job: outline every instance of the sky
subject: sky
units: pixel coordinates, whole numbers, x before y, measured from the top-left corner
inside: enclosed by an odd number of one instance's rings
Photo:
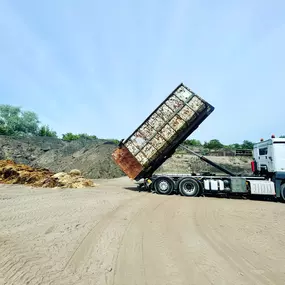
[[[80,0],[51,0],[47,1],[29,0],[0,0],[0,104],[8,104],[38,113],[41,122],[48,125],[60,135],[67,132],[86,133],[104,138],[126,139],[173,90],[182,82],[215,107],[214,111],[189,138],[198,139],[202,142],[217,139],[226,144],[241,142],[246,139],[253,141],[285,134],[285,1],[245,0],[234,1],[188,0],[145,0],[141,1],[127,0],[114,1]]]

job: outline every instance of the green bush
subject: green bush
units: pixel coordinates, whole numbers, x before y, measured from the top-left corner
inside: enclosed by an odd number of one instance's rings
[[[74,134],[70,132],[67,133],[62,135],[62,140],[67,141],[71,141],[80,139],[84,138],[85,139],[96,139],[98,138],[94,135],[89,135],[84,133],[82,134]]]
[[[186,146],[202,146],[201,142],[199,140],[193,139],[189,139],[191,140],[185,140],[184,143]]]
[[[224,146],[220,141],[216,139],[213,139],[208,142],[205,142],[204,145],[205,148],[210,149],[222,149]]]
[[[40,136],[51,137],[55,137],[55,138],[57,137],[57,133],[55,131],[51,130],[49,126],[45,125],[44,125],[40,127],[38,134]]]

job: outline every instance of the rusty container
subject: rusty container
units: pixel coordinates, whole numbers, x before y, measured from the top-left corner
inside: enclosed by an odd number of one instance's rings
[[[158,167],[175,152],[176,148],[213,112],[214,107],[192,91],[182,83],[149,115],[149,117],[125,140],[121,141],[119,145],[112,154],[114,160],[129,178],[137,180],[150,177]]]

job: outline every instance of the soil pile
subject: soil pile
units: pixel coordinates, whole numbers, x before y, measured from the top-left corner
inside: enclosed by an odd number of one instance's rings
[[[84,178],[79,170],[73,170],[68,173],[54,173],[44,168],[35,168],[22,164],[17,164],[10,160],[0,160],[0,182],[7,184],[22,184],[29,185],[37,187],[52,188],[58,187],[63,188],[75,188],[94,187],[95,185],[92,180]]]
[[[43,137],[18,137],[0,136],[0,159],[5,160],[11,160],[19,164],[23,164],[37,168],[46,168],[53,172],[68,172],[73,169],[79,169],[84,176],[91,179],[106,178],[114,178],[124,176],[124,174],[118,166],[113,161],[111,155],[116,146],[114,143],[105,140],[93,139],[81,139],[69,142],[55,138]]]

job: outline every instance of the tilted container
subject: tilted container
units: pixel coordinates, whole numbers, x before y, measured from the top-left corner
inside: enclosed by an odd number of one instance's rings
[[[126,140],[122,141],[112,154],[114,160],[129,178],[137,180],[150,177],[157,168],[161,166],[163,162],[173,154],[178,146],[209,116],[214,109],[214,107],[192,91],[182,83],[150,114],[150,115]]]

